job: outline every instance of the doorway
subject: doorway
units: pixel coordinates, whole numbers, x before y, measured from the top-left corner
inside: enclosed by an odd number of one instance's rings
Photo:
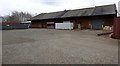
[[[41,24],[41,28],[44,28],[44,24]]]
[[[104,23],[103,19],[99,18],[95,18],[97,19],[92,19],[92,29],[99,30],[101,30],[102,29],[103,21]]]

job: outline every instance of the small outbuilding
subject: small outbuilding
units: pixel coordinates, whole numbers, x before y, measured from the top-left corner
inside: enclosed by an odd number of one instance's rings
[[[56,22],[57,23],[62,23],[66,22],[73,23],[73,29],[79,29],[77,28],[84,29],[103,29],[104,26],[108,26],[112,27],[114,24],[114,19],[117,14],[117,12],[116,5],[114,4],[110,5],[96,6],[95,7],[89,8],[80,9],[72,10],[68,10],[56,12],[50,13],[42,13],[30,19],[29,21],[31,21],[31,27],[34,28],[51,28],[55,29]]]

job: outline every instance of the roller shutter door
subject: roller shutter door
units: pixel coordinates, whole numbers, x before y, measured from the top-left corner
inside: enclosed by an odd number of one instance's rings
[[[92,29],[98,30],[102,29],[103,21],[104,23],[103,19],[101,19],[95,18],[97,19],[92,19]]]

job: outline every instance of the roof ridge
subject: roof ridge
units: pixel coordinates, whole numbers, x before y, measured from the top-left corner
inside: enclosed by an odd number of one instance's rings
[[[41,13],[38,15],[42,14],[46,14],[57,13],[67,11],[73,11],[86,9],[94,9],[96,7],[89,7],[91,8],[87,7],[89,8],[83,8],[79,9],[67,10],[54,12],[45,13]]]
[[[72,11],[80,10],[87,9],[94,9],[96,7],[89,7],[91,8],[87,8],[75,9],[69,11]]]
[[[110,4],[108,5],[104,5],[94,6],[96,7],[100,7],[111,6],[116,4]]]
[[[44,13],[39,13],[42,14],[48,14],[55,13],[64,12],[66,10],[62,11],[58,11],[56,12]],[[68,11],[67,9],[66,11]]]

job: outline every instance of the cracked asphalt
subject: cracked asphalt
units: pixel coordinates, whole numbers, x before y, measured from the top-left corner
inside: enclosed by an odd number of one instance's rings
[[[24,30],[3,30],[2,33],[2,63],[5,64],[118,64],[118,41],[119,40],[110,38],[107,36],[97,36],[97,33],[101,33],[103,31],[98,30],[94,31],[95,30],[60,30],[42,29],[26,29]]]

